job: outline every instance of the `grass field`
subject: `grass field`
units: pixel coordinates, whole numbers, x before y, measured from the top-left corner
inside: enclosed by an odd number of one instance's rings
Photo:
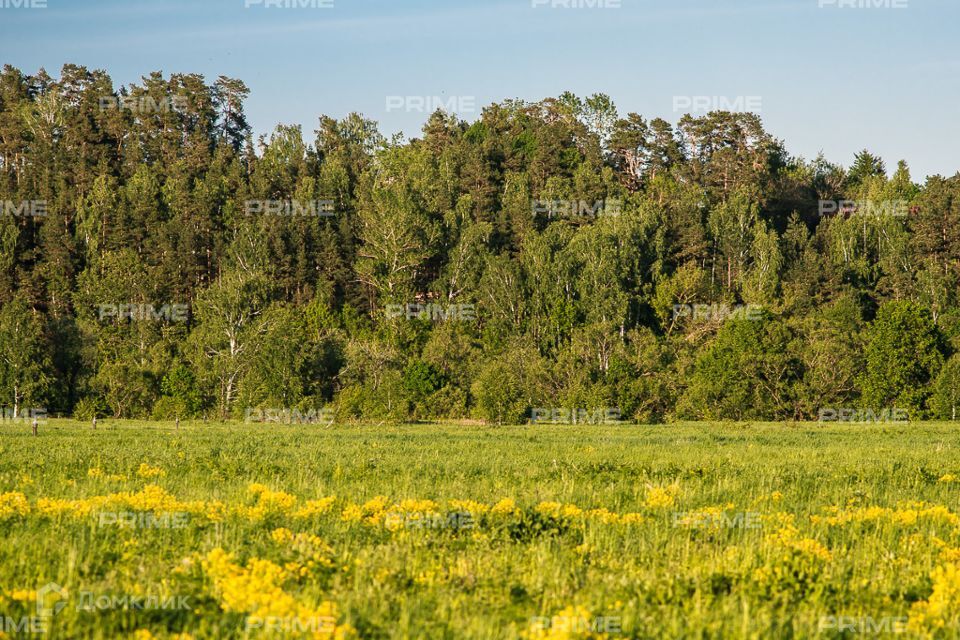
[[[54,419],[33,438],[28,426],[4,426],[0,435],[0,612],[6,637],[101,638],[359,637],[364,638],[655,638],[958,637],[960,620],[960,436],[951,425],[677,425],[644,427],[278,426],[184,423],[178,433],[171,424],[101,422],[98,429]]]

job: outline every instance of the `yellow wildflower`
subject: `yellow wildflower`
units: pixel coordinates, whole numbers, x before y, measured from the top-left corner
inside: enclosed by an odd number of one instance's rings
[[[7,492],[0,495],[0,519],[5,519],[17,516],[24,516],[28,514],[30,509],[29,504],[24,494],[20,492]]]
[[[450,509],[459,512],[466,512],[478,516],[486,513],[491,509],[488,505],[470,500],[451,500],[448,502]]]
[[[648,486],[646,493],[645,506],[652,509],[672,507],[675,503],[675,497],[680,489],[676,484],[666,487],[652,486]]]
[[[294,517],[299,518],[307,518],[319,515],[325,514],[330,511],[336,499],[335,497],[326,497],[318,500],[309,500],[305,502],[304,506],[293,513]]]
[[[513,499],[509,498],[504,498],[491,507],[490,511],[491,515],[500,516],[519,516],[520,510]]]
[[[155,467],[145,463],[141,463],[137,471],[137,476],[141,478],[147,479],[166,476],[166,471],[159,467]]]
[[[916,602],[911,607],[908,622],[908,630],[920,636],[932,636],[934,631],[955,628],[959,616],[956,611],[960,610],[960,567],[954,564],[948,564],[934,568],[930,576],[933,581],[933,590],[928,600]]]

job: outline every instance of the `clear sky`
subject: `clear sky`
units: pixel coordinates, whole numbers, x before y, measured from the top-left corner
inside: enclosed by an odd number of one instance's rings
[[[454,105],[471,121],[486,104],[508,98],[536,100],[568,90],[582,96],[602,91],[613,98],[622,116],[631,111],[676,122],[675,102],[701,95],[715,105],[759,110],[769,132],[784,140],[790,152],[813,159],[822,150],[830,160],[849,166],[855,152],[865,147],[882,156],[891,170],[899,159],[907,160],[917,181],[930,174],[954,175],[960,168],[960,0],[45,0],[46,8],[24,8],[31,0],[0,0],[0,60],[31,74],[43,66],[53,76],[67,62],[108,70],[116,85],[133,83],[151,71],[201,73],[211,81],[221,74],[243,79],[251,90],[246,112],[257,134],[269,132],[277,123],[301,124],[310,143],[320,114],[341,117],[354,110],[380,122],[382,132],[418,135],[425,116],[416,100],[388,105],[388,96],[413,96]],[[333,8],[296,5],[333,2]],[[264,7],[270,1],[293,7]]]

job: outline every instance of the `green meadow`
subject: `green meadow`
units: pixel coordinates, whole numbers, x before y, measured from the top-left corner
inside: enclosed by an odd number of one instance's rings
[[[101,421],[96,430],[77,422],[52,420],[32,436],[29,425],[3,425],[0,435],[0,604],[4,637],[95,638],[659,638],[956,637],[960,611],[960,464],[958,431],[946,423],[879,425],[788,423],[675,424],[651,426],[253,425],[230,423]]]

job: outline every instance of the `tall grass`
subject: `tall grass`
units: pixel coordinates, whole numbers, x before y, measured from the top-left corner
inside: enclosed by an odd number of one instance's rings
[[[374,638],[577,638],[695,638],[858,637],[862,634],[957,637],[960,588],[950,572],[960,559],[958,432],[949,424],[872,425],[688,424],[662,426],[301,426],[183,423],[177,432],[172,424],[101,421],[97,428],[53,420],[33,438],[28,427],[4,426],[0,436],[0,609],[8,637],[23,635],[16,622],[34,615],[34,589],[52,582],[66,589],[64,609],[42,620],[50,638],[180,637],[299,637],[295,629],[267,632],[251,623],[254,610],[231,602],[227,585],[210,569],[209,552],[223,548],[240,569],[259,559],[297,568],[275,585],[305,607],[328,603],[336,610],[336,636]],[[193,504],[185,527],[119,526],[101,514],[119,511],[151,484],[180,504]],[[139,594],[182,595],[191,603],[188,609],[102,607],[78,611],[81,595],[115,598]],[[330,549],[329,566],[309,566],[309,543],[278,543],[277,529],[316,536]],[[417,514],[389,522],[405,499],[433,500],[440,515],[425,527]],[[447,515],[467,509],[450,500],[482,502],[466,526],[449,526]],[[308,500],[336,497],[323,513],[296,516]],[[352,520],[347,514],[379,496],[387,500]],[[496,516],[488,509],[506,497],[517,505]],[[60,499],[58,510],[43,511],[41,499]],[[166,509],[159,501],[142,509],[160,514]],[[221,502],[222,518],[207,513]]]

